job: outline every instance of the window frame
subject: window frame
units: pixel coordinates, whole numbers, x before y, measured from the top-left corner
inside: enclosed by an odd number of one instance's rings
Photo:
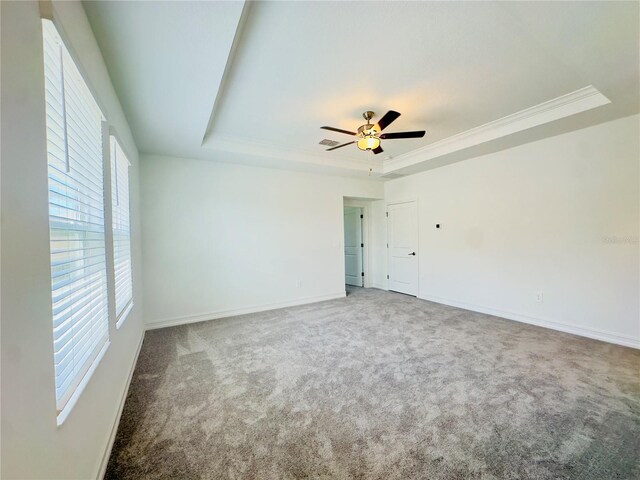
[[[131,217],[131,195],[130,169],[132,165],[129,159],[129,156],[121,141],[119,136],[114,128],[110,126],[108,137],[109,176],[110,220],[111,250],[112,260],[111,273],[113,276],[112,288],[114,300],[114,316],[116,329],[120,328],[128,317],[134,305],[134,290],[133,267],[132,240]],[[114,162],[114,142],[121,151],[126,161],[127,173],[127,206],[129,261],[130,290],[131,294],[129,299],[119,312],[118,307],[116,283],[116,258],[115,249],[116,245],[114,231],[114,212],[119,200],[116,191],[114,196],[114,173],[116,180],[116,186],[118,185],[117,180],[117,154]]]
[[[111,344],[111,326],[112,310],[109,300],[109,296],[111,288],[108,276],[107,233],[112,221],[107,218],[107,187],[104,172],[106,161],[104,150],[104,127],[106,120],[104,110],[81,65],[73,51],[62,29],[51,15],[41,15],[42,46],[43,50],[42,70],[45,89],[43,97],[45,102],[45,125],[46,145],[45,156],[47,164],[47,188],[49,192],[48,209],[50,262],[51,268],[50,272],[52,311],[52,340],[53,352],[52,363],[55,389],[54,402],[58,428],[62,425],[74,407]],[[51,203],[51,169],[55,168],[51,158],[51,146],[62,148],[64,153],[62,178],[64,182],[77,182],[79,188],[87,186],[71,175],[72,169],[69,159],[70,137],[75,142],[86,140],[83,133],[75,133],[69,137],[69,118],[66,113],[67,105],[67,84],[65,80],[66,74],[71,74],[75,81],[79,80],[79,90],[89,97],[92,104],[80,104],[80,108],[95,109],[95,113],[99,113],[100,119],[100,173],[102,177],[102,185],[95,184],[102,192],[101,202],[96,198],[91,200],[94,206],[100,205],[102,209],[102,231],[101,246],[94,247],[104,251],[102,260],[97,266],[104,277],[104,288],[104,292],[99,294],[103,297],[105,318],[100,315],[97,320],[100,330],[105,329],[81,364],[77,373],[70,373],[70,382],[64,389],[62,395],[58,397],[59,390],[55,344],[58,338],[55,329],[53,277],[54,250],[52,242]],[[62,107],[62,125],[57,125],[64,130],[64,136],[55,143],[56,139],[50,140],[49,128],[54,120],[50,113],[55,106],[49,106],[49,100],[55,100],[48,91],[47,82],[55,79],[55,71],[48,71],[48,67],[57,66],[46,58],[51,51],[47,43],[52,41],[60,45],[60,63],[58,67],[60,74],[60,100],[55,104]],[[77,317],[81,322],[71,322],[69,329],[73,329],[76,324],[85,321],[84,317]],[[88,154],[76,152],[79,156],[78,160],[84,160]],[[82,170],[90,165],[90,160],[79,165]],[[76,201],[87,198],[88,193],[84,192]],[[69,247],[58,249],[63,254],[69,251]],[[64,59],[71,60],[71,66],[65,66]],[[82,288],[96,288],[90,284]],[[85,263],[81,268],[85,271],[87,267]],[[78,261],[84,262],[83,257],[79,257]],[[75,360],[71,360],[75,370]],[[77,175],[83,175],[77,173],[81,170],[74,170]],[[64,294],[61,298],[67,298]]]

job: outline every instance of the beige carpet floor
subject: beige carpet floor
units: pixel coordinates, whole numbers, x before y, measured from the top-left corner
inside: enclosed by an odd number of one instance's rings
[[[640,479],[640,351],[373,289],[356,289],[346,298],[308,305],[147,332],[123,413],[107,472],[108,479],[584,479]]]

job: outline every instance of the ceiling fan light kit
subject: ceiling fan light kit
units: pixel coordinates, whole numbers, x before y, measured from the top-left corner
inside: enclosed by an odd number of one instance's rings
[[[380,143],[380,139],[374,136],[365,136],[357,142],[357,146],[359,149],[364,151],[369,150],[373,150],[379,147]]]
[[[372,151],[375,155],[384,152],[380,145],[382,139],[421,138],[425,135],[425,131],[400,132],[385,134],[381,133],[384,129],[399,117],[400,113],[393,111],[389,111],[375,124],[369,123],[375,113],[371,111],[367,111],[362,114],[367,123],[361,126],[354,132],[327,126],[319,127],[322,129],[359,137],[359,140],[350,142],[326,149],[326,151],[331,151],[355,143],[360,150],[367,151]]]
[[[380,140],[378,137],[380,131],[375,128],[375,125],[369,123],[370,119],[374,116],[374,112],[370,111],[363,112],[363,117],[367,122],[367,124],[363,125],[358,128],[358,135],[362,137],[357,143],[357,147],[361,150],[365,151],[370,150],[374,150],[380,146]]]

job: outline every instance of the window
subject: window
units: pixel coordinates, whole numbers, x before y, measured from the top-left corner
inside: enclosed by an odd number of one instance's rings
[[[114,262],[115,294],[117,326],[119,327],[132,307],[132,274],[130,226],[129,181],[128,172],[130,164],[124,152],[116,139],[112,135],[111,140],[111,179],[113,246]]]
[[[52,22],[43,19],[43,31],[48,169],[53,327],[56,397],[57,408],[60,413],[75,395],[79,395],[86,378],[108,345],[108,312],[105,243],[103,161],[102,129],[103,115]]]

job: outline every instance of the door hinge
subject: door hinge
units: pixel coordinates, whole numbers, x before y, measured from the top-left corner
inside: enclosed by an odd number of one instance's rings
[[[364,277],[364,272],[362,272],[361,275],[362,276]]]
[[[389,275],[385,276],[388,278],[386,279],[389,279]]]
[[[390,216],[389,215],[389,212],[386,212],[386,217]]]
[[[364,218],[362,213],[360,216],[361,220],[362,219]]]
[[[361,248],[365,247],[364,246],[364,243],[361,243]]]
[[[389,244],[387,242],[386,247],[389,248]]]

